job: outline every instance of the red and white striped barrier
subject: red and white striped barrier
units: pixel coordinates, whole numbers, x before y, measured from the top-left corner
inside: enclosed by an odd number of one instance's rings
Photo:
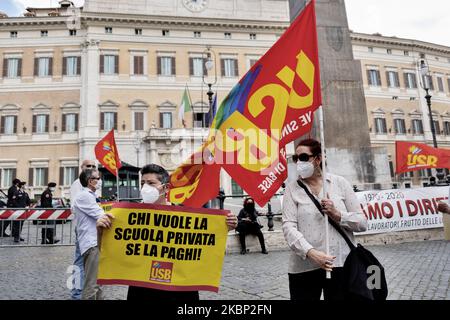
[[[1,210],[0,208],[0,220],[72,220],[73,216],[70,209],[9,209]]]

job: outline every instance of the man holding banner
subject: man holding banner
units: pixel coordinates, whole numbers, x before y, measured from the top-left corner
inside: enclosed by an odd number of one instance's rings
[[[163,211],[178,211],[183,210],[179,207],[171,206],[166,198],[169,187],[169,175],[167,171],[160,166],[154,164],[150,164],[143,167],[141,171],[141,195],[144,203],[153,204],[160,214]],[[195,301],[199,300],[199,295],[198,290],[191,290],[177,286],[162,285],[140,281],[138,285],[129,285],[127,300],[145,300],[152,301],[156,300],[173,301]],[[99,234],[99,238],[102,238],[103,230],[112,228],[117,217],[108,214],[97,221],[97,226]],[[237,217],[229,212],[225,220],[229,230],[235,229],[237,225]],[[122,257],[120,264],[130,266],[132,257]],[[101,268],[105,270],[104,275],[113,273],[108,268],[103,260],[100,260]],[[100,282],[108,284],[107,276],[99,275]],[[135,270],[126,270],[133,276],[140,272],[136,266]],[[137,283],[139,281],[123,281],[122,284]],[[167,264],[174,265],[166,260],[157,264]],[[168,284],[172,279],[163,279],[160,281],[167,281],[163,284]],[[108,251],[108,247],[104,246],[101,251]],[[112,282],[109,280],[109,284],[116,284],[121,282]],[[105,259],[107,259],[108,253],[104,252]],[[147,207],[138,205],[143,210]],[[134,212],[128,213],[129,218]],[[168,227],[159,232],[167,231]],[[147,266],[144,266],[144,274],[146,271]],[[185,276],[192,277],[188,272]],[[159,240],[154,239],[153,244]],[[154,280],[151,275],[149,280]],[[118,234],[115,228],[116,238]],[[147,257],[145,263],[150,260]],[[141,221],[145,220],[143,215]],[[146,225],[149,225],[149,218]],[[148,241],[144,244],[149,245]],[[179,232],[184,230],[175,230]],[[153,216],[159,215],[154,213]],[[150,213],[146,216],[150,217]],[[144,229],[140,229],[142,233]],[[161,268],[158,269],[162,272]],[[171,234],[169,230],[168,234]],[[153,254],[149,252],[149,255]]]

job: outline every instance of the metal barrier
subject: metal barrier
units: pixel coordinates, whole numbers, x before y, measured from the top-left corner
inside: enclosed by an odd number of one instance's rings
[[[277,212],[275,214],[272,210],[272,206],[271,201],[269,201],[266,206],[267,206],[267,210],[266,211],[262,213],[260,211],[260,217],[266,217],[267,219],[267,223],[268,231],[274,231],[274,220],[273,220],[275,216],[282,216],[281,209]],[[222,209],[224,209],[225,205],[225,200],[228,198],[244,198],[251,197],[248,195],[226,195],[222,192],[220,192],[218,197],[214,199],[211,201],[212,205],[213,208]],[[274,194],[273,197],[279,196],[283,196],[285,194]]]
[[[19,246],[23,247],[36,246],[66,246],[75,244],[75,236],[73,222],[73,215],[70,208],[2,208],[0,211],[0,247]],[[13,235],[13,228],[19,229],[22,240],[15,242]],[[48,235],[60,241],[57,243],[45,243]],[[6,231],[9,234],[5,235]]]

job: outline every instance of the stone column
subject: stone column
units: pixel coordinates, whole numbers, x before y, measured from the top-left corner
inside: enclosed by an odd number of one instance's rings
[[[354,60],[346,13],[344,0],[316,0],[316,7],[320,66],[321,72],[322,97],[324,110],[325,141],[328,171],[344,176],[353,184],[359,185],[367,190],[372,187],[374,183],[391,183],[386,150],[375,150],[371,146],[366,105],[363,86],[360,62]],[[289,0],[292,22],[309,1],[305,0]],[[314,134],[319,137],[316,129]]]
[[[82,56],[82,78],[81,101],[81,110],[79,127],[80,147],[80,159],[95,159],[94,150],[94,145],[98,142],[99,126],[99,110],[98,106],[99,102],[99,45],[100,41],[91,39],[82,44],[83,51]]]

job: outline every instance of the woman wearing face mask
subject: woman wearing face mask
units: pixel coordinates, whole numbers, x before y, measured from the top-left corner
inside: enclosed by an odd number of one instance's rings
[[[253,234],[257,236],[261,245],[261,249],[263,254],[268,254],[266,249],[263,235],[261,231],[261,227],[257,220],[258,213],[255,208],[255,204],[253,198],[246,198],[244,201],[244,208],[240,212],[238,216],[238,226],[236,230],[239,232],[239,237],[241,245],[241,254],[246,254],[246,246],[245,237],[249,234]]]
[[[287,185],[283,201],[283,230],[285,238],[292,251],[289,264],[289,284],[291,299],[295,301],[308,300],[319,300],[323,291],[325,300],[343,300],[343,285],[342,268],[350,250],[344,239],[333,227],[329,226],[329,254],[326,254],[325,237],[325,218],[319,211],[311,199],[297,181],[293,181]],[[359,203],[349,182],[342,177],[326,173],[327,194],[323,195],[323,186],[321,144],[313,139],[307,139],[298,144],[293,159],[297,166],[297,174],[298,178],[321,204],[324,213],[331,219],[338,223],[351,240],[355,243],[353,232],[361,232],[367,230],[367,219],[360,209]],[[326,279],[326,271],[331,271],[331,279]]]
[[[148,203],[162,205],[171,205],[166,198],[167,193],[169,189],[169,175],[167,171],[159,165],[154,164],[150,164],[143,167],[141,171],[141,196],[144,203]],[[127,300],[169,301],[199,301],[199,291],[182,291],[178,292],[174,291],[167,291],[148,288],[130,286],[128,290]],[[106,215],[97,221],[97,226],[99,229],[106,228],[110,228],[112,224],[112,220],[110,216]],[[236,228],[237,224],[237,217],[231,213],[226,218],[227,225],[230,230]]]

